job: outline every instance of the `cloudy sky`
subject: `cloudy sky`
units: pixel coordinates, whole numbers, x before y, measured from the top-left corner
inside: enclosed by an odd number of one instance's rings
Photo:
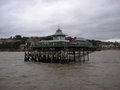
[[[56,30],[58,28],[58,24],[60,24],[60,26],[64,33],[68,35],[69,36],[73,36],[81,37],[89,39],[106,40],[119,40],[120,42],[120,0],[0,0],[0,38],[3,38],[12,36],[16,35],[29,36],[45,36],[53,34]]]

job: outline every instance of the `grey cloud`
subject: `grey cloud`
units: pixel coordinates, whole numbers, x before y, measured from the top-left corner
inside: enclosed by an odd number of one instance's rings
[[[38,35],[36,36],[48,35],[54,33],[57,28],[57,25],[60,24],[62,31],[68,35],[93,39],[105,40],[115,38],[119,38],[120,40],[120,5],[120,1],[116,0],[67,0],[40,0],[5,0],[0,0],[0,13],[1,11],[0,18],[0,36],[6,37],[10,36],[14,34],[20,34],[28,36],[32,35],[33,36]]]

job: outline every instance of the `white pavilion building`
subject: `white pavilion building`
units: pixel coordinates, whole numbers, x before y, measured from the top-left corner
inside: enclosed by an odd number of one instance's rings
[[[69,40],[65,40],[66,35],[62,32],[62,31],[58,26],[58,28],[55,33],[56,34],[51,35],[53,36],[53,40],[50,40],[54,42],[60,42],[58,41],[62,42],[60,41],[65,42],[69,42]]]

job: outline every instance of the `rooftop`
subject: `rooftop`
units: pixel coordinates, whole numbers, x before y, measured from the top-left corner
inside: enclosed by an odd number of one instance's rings
[[[52,35],[54,36],[66,36],[58,26],[58,30],[56,30],[55,34]]]

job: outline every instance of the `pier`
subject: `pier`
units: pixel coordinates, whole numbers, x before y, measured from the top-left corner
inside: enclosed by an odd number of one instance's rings
[[[54,35],[52,35],[53,39],[54,40],[45,40],[32,43],[31,44],[29,47],[26,45],[25,50],[25,55],[24,59],[27,63],[27,61],[37,62],[54,63],[63,63],[78,62],[82,62],[89,61],[89,55],[90,53],[95,51],[96,49],[92,47],[91,43],[86,40],[82,38],[83,39],[79,38],[81,39],[78,38],[72,41],[66,40],[65,37],[66,35],[62,33],[62,29],[61,31],[59,27],[58,29]]]
[[[61,47],[57,48],[59,47],[42,47],[40,48],[35,48],[31,51],[25,51],[25,61],[29,61],[40,62],[55,63],[67,63],[74,62],[89,61],[89,54],[94,51],[96,50],[94,48],[84,47],[66,47],[68,48]]]

